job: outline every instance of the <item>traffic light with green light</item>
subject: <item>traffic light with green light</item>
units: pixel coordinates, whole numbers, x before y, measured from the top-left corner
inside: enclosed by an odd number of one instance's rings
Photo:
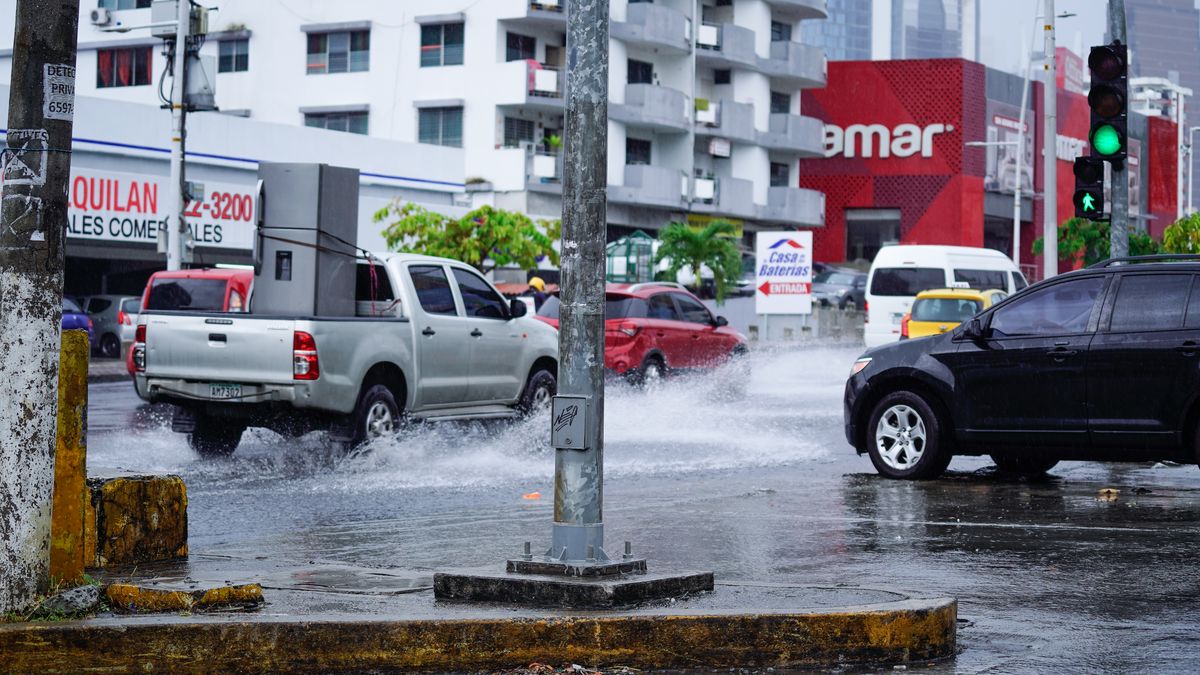
[[[1121,170],[1127,155],[1128,67],[1128,51],[1125,45],[1115,41],[1111,44],[1092,47],[1088,61],[1091,78],[1091,86],[1088,96],[1088,102],[1091,112],[1091,121],[1089,137],[1093,156],[1112,162],[1114,170]]]
[[[1104,202],[1105,160],[1099,157],[1079,157],[1074,160],[1075,190],[1074,195],[1075,217],[1096,221],[1108,219]]]

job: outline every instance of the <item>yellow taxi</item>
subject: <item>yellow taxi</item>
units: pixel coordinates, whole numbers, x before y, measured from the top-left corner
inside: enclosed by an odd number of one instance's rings
[[[946,333],[981,311],[999,302],[1007,297],[1008,293],[997,289],[979,290],[967,288],[945,288],[925,290],[917,294],[910,312],[903,317],[901,323],[901,339],[915,338]]]

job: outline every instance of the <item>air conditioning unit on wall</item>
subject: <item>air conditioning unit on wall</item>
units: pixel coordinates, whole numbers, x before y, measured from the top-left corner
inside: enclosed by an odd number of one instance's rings
[[[110,10],[106,8],[95,8],[89,11],[91,12],[89,16],[91,25],[100,26],[106,26],[112,23],[112,15]]]

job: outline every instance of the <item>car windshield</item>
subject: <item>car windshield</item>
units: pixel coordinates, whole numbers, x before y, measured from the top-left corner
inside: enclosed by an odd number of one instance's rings
[[[146,309],[173,311],[177,310],[224,311],[226,280],[222,279],[190,278],[165,278],[155,280],[151,287]]]
[[[855,275],[851,273],[831,271],[827,271],[819,274],[813,279],[814,283],[826,284],[844,286],[852,286],[855,279]]]
[[[982,309],[982,302],[977,300],[954,298],[918,298],[912,308],[912,320],[917,321],[944,322],[956,322],[960,323],[970,318]]]
[[[945,286],[945,272],[939,268],[923,268],[907,267],[905,268],[882,268],[876,269],[872,278],[870,293],[877,296],[883,296],[912,297],[925,290]]]
[[[644,301],[639,298],[628,296],[610,294],[606,296],[605,319],[644,318],[646,314],[646,306]],[[549,296],[537,312],[538,316],[556,320],[560,318],[560,308],[561,302],[557,296]]]
[[[68,298],[64,298],[62,302],[62,312],[82,313],[82,311],[78,304]]]

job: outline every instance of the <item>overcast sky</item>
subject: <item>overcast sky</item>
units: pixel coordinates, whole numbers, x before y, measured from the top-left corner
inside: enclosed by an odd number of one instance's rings
[[[1039,0],[979,0],[980,20],[981,59],[986,65],[1009,72],[1019,72],[1022,59],[1022,48],[1040,53],[1044,44],[1044,34],[1040,21],[1035,25],[1035,17],[1041,14],[1043,3]],[[1085,59],[1089,46],[1102,43],[1107,28],[1106,3],[1102,0],[1055,0],[1055,14],[1072,13],[1076,16],[1056,19],[1056,44],[1074,49]]]

